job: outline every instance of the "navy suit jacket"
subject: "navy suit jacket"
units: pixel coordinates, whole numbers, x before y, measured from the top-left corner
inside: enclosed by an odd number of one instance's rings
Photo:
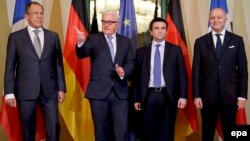
[[[221,49],[219,58],[216,57],[216,51],[214,45],[212,36],[212,32],[209,33],[197,39],[194,46],[193,71],[193,93],[194,98],[202,98],[204,104],[209,104],[215,102],[219,90],[224,101],[228,104],[237,104],[237,97],[247,98],[248,76],[246,55],[243,41],[242,37],[239,36],[230,32],[226,31],[222,49]]]
[[[109,49],[108,44],[103,33],[97,34],[90,34],[87,38],[85,42],[82,47],[76,46],[76,53],[79,59],[80,58],[90,57],[91,63],[91,70],[90,79],[85,97],[92,99],[104,99],[108,96],[111,91],[112,85],[117,95],[121,99],[128,99],[128,87],[127,80],[131,75],[133,71],[134,67],[134,62],[135,56],[134,49],[131,42],[129,38],[123,36],[118,34],[116,34],[117,49],[114,61],[114,64],[112,61],[111,54]],[[122,80],[115,71],[115,63],[122,67],[125,71],[125,76]]]
[[[35,99],[39,96],[41,85],[47,98],[57,98],[58,94],[58,91],[62,91],[66,92],[65,80],[64,75],[63,62],[61,48],[58,34],[48,30],[43,29],[44,33],[44,46],[40,60],[37,54],[34,47],[27,28],[18,31],[10,34],[9,36],[7,48],[7,56],[5,69],[4,86],[5,94],[15,93],[17,100],[30,100]]]
[[[165,46],[164,56],[163,63],[163,75],[166,85],[167,93],[172,103],[176,104],[179,98],[187,98],[187,74],[185,66],[184,59],[181,49],[181,48],[166,41]],[[140,48],[136,51],[136,61],[134,79],[133,84],[132,84],[134,88],[134,102],[141,102],[142,104],[143,105],[148,93],[150,75],[150,71],[151,49],[151,44],[144,47]]]

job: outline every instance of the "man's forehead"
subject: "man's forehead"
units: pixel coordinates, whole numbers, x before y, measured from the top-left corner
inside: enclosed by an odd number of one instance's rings
[[[210,15],[225,15],[226,13],[221,9],[217,8],[213,10],[212,11]]]
[[[115,15],[111,14],[106,14],[101,17],[105,18],[115,18]]]
[[[165,26],[167,25],[163,22],[159,22],[161,21],[157,22],[155,22],[154,21],[153,26]]]

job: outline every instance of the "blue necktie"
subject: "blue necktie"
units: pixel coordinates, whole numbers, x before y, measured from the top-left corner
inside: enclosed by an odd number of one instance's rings
[[[216,47],[217,57],[221,56],[220,55],[220,51],[222,47],[222,42],[220,36],[223,34],[215,34],[217,38]]]
[[[160,44],[156,44],[155,47],[155,55],[154,62],[154,66],[153,75],[154,73],[153,85],[156,87],[160,87],[161,85],[161,63],[159,47],[161,46]]]
[[[114,47],[112,41],[111,41],[113,37],[111,36],[106,37],[108,38],[108,44],[111,54],[112,60],[114,63]]]

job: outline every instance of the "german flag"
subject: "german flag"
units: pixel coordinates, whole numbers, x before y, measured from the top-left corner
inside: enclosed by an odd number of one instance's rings
[[[191,75],[192,73],[191,68],[190,59],[186,42],[184,27],[183,22],[181,9],[180,0],[169,0],[168,9],[166,16],[166,20],[168,23],[168,28],[166,40],[167,41],[171,43],[181,47],[184,57],[187,72],[188,76],[188,92],[187,107],[182,111],[178,111],[175,130],[175,141],[179,141],[184,139],[185,137],[198,129],[198,119],[196,109],[192,99],[192,84]]]
[[[77,43],[76,38],[76,33],[74,29],[74,26],[85,33],[86,37],[88,35],[89,23],[89,19],[87,9],[87,0],[72,0],[70,11],[68,24],[66,37],[64,51],[64,56],[65,62],[64,60],[65,73],[67,84],[67,91],[66,98],[63,104],[60,104],[59,107],[60,112],[69,131],[74,141],[94,140],[94,136],[93,123],[88,99],[84,99],[84,95],[88,84],[90,72],[90,59],[88,58],[79,60],[76,55],[75,51],[75,47]]]

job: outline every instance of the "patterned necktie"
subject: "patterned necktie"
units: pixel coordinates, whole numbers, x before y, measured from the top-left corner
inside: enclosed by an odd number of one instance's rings
[[[40,30],[34,30],[35,35],[34,38],[34,44],[35,50],[39,58],[41,57],[41,51],[42,53],[41,49],[41,45],[40,40],[38,35],[39,31]]]
[[[221,56],[220,55],[220,51],[222,47],[222,42],[220,36],[223,34],[215,34],[217,38],[216,47],[217,57]]]
[[[161,63],[159,47],[161,46],[160,44],[156,44],[155,47],[155,51],[154,66],[153,74],[154,76],[153,83],[155,87],[160,87],[161,85]]]
[[[111,41],[113,37],[111,36],[106,37],[108,38],[108,44],[111,54],[112,60],[114,63],[114,47],[112,41]]]

